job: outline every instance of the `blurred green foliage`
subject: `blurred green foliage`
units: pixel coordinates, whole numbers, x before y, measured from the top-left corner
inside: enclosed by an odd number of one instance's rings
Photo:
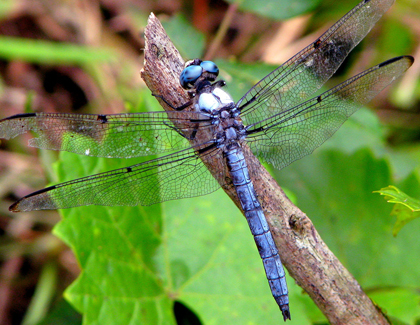
[[[390,186],[381,189],[375,192],[385,196],[385,199],[390,203],[395,203],[391,214],[396,216],[397,220],[394,226],[393,233],[395,237],[398,234],[402,227],[415,219],[420,218],[420,200],[412,198],[405,193],[401,191],[395,186]]]
[[[300,15],[307,13],[316,8],[316,6],[320,4],[320,0],[297,0],[293,1],[283,0],[269,0],[265,1],[253,0],[226,0],[232,4],[237,4],[241,10],[247,11],[259,14],[266,17],[279,20],[291,18]]]
[[[103,61],[111,62],[116,59],[112,49],[95,49],[80,45],[62,43],[39,40],[34,40],[22,38],[0,37],[0,58],[6,60],[22,60],[27,62],[41,64],[58,65],[62,64],[71,65],[84,65],[96,63]]]

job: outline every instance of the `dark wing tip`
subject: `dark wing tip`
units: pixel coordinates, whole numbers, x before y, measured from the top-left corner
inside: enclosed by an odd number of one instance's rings
[[[33,117],[36,116],[36,113],[21,113],[23,114],[18,114],[11,116],[5,118],[0,120],[1,121],[16,119],[29,117]]]
[[[9,211],[14,212],[21,212],[21,210],[19,208],[19,204],[20,200],[18,200],[9,207]]]
[[[34,197],[57,188],[54,184],[53,186],[47,187],[29,194],[21,198],[9,207],[9,211],[16,212],[30,211],[37,210],[55,209],[57,208],[51,200],[50,202],[48,195],[32,199]]]
[[[379,64],[379,67],[381,67],[385,66],[389,64],[391,64],[400,60],[404,59],[409,61],[410,66],[412,65],[414,61],[414,57],[408,55],[406,56],[401,56],[392,58]]]
[[[413,56],[406,56],[411,62],[411,64],[413,64],[415,60]]]
[[[289,308],[289,304],[280,306],[281,311],[283,316],[284,321],[287,321],[287,319],[291,320],[291,316]]]

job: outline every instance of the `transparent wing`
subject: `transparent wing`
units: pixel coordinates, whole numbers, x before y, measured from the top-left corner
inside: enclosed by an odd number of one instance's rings
[[[293,162],[309,154],[324,142],[363,104],[367,103],[382,90],[405,72],[412,64],[414,59],[408,56],[391,59],[363,72],[322,94],[286,111],[280,113],[270,118],[250,126],[247,129],[248,135],[246,139],[251,149],[256,155],[273,164],[276,168],[281,169]]]
[[[156,159],[128,167],[98,174],[70,181],[46,188],[28,195],[22,198],[11,206],[10,210],[16,212],[49,209],[61,209],[87,205],[122,206],[149,205],[164,201],[204,195],[217,190],[220,186],[199,157],[204,156],[206,160],[214,158],[223,165],[222,153],[214,144],[208,143],[194,149],[190,148]],[[224,164],[220,169],[224,168]]]
[[[360,3],[337,22],[312,44],[305,48],[260,81],[252,88],[246,94],[237,104],[242,112],[241,117],[246,125],[252,124],[289,109],[305,100],[316,92],[335,72],[349,53],[366,35],[380,18],[394,2],[394,0],[365,0]]]
[[[187,137],[194,133],[197,128],[206,128],[211,126],[211,120],[196,112],[172,111],[174,112],[154,112],[127,114],[97,115],[89,114],[71,114],[33,113],[16,115],[0,120],[0,138],[9,139],[29,131],[35,131],[39,136],[29,140],[29,145],[38,148],[66,151],[89,156],[116,158],[126,158],[144,156],[187,148],[190,144],[185,137],[181,136],[181,131]]]

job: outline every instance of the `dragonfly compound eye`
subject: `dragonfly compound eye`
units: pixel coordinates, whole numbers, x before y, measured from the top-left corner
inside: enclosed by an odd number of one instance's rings
[[[200,65],[203,69],[203,74],[205,71],[205,78],[209,81],[215,81],[219,73],[219,70],[217,66],[214,62],[210,61],[202,61],[200,64]]]
[[[208,72],[216,75],[217,77],[219,73],[219,70],[217,66],[214,62],[210,61],[202,61],[200,65],[204,70]]]
[[[181,86],[185,89],[191,88],[194,84],[197,79],[201,76],[203,72],[203,68],[201,66],[197,65],[190,65],[183,70],[180,76],[180,82]]]

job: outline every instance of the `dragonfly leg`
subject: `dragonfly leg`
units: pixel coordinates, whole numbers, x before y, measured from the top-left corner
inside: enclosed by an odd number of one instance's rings
[[[226,82],[223,80],[219,80],[217,81],[212,84],[213,88],[221,88],[225,86],[226,86]]]
[[[176,107],[171,104],[161,95],[152,94],[154,97],[162,99],[165,103],[166,104],[173,109],[177,111],[181,111],[183,110],[192,104],[194,102],[191,100],[188,101],[182,105],[178,107]]]
[[[191,133],[190,137],[184,134],[177,128],[164,122],[165,125],[170,128],[177,132],[178,134],[188,140],[194,140],[198,130],[198,127],[195,127]]]

